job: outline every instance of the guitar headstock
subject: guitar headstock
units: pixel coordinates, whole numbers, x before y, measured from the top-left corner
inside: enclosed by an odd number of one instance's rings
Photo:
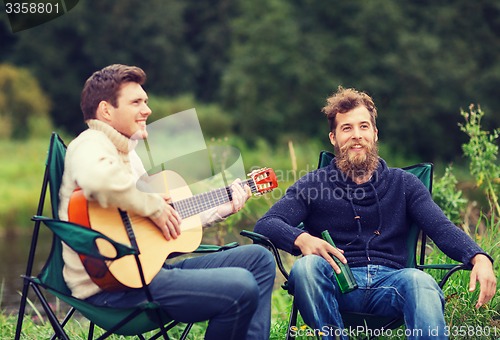
[[[250,183],[250,187],[252,191],[255,195],[260,195],[269,192],[278,187],[278,183],[276,175],[273,169],[269,168],[263,168],[252,171],[248,175],[253,182],[254,183]]]

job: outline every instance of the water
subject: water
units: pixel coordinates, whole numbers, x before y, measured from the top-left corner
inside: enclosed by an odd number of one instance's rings
[[[9,312],[18,310],[23,284],[21,276],[26,273],[27,263],[31,241],[31,235],[19,235],[0,237],[0,265],[0,279],[3,286],[3,291],[0,297],[1,302],[0,306],[3,311]],[[33,269],[33,274],[39,273],[50,251],[51,239],[51,235],[46,231],[41,231],[37,247],[37,259],[34,264]]]

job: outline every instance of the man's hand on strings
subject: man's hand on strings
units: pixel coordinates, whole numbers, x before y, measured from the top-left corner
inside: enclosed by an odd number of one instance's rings
[[[177,211],[169,204],[170,198],[165,196],[164,198],[166,203],[164,208],[160,216],[155,218],[150,218],[157,226],[163,234],[166,240],[170,240],[175,239],[180,235],[181,231],[180,227],[182,219]]]
[[[221,217],[225,217],[235,213],[242,209],[246,202],[251,196],[251,192],[250,188],[246,183],[243,187],[241,179],[236,179],[230,186],[231,189],[232,201],[226,203],[218,207],[218,212]]]

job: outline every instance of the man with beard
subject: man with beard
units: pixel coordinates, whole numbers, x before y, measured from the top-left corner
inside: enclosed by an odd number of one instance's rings
[[[476,290],[476,283],[480,282],[480,292],[476,308],[488,302],[495,294],[496,280],[492,267],[492,259],[460,229],[451,223],[433,201],[429,192],[417,177],[400,169],[389,168],[384,160],[378,157],[377,143],[378,133],[376,122],[377,111],[372,99],[366,94],[353,89],[340,89],[329,98],[323,110],[329,122],[329,136],[336,156],[328,166],[310,172],[293,184],[286,193],[257,223],[254,230],[266,236],[280,248],[290,253],[303,256],[294,263],[289,279],[289,287],[304,321],[315,330],[335,329],[335,332],[325,332],[324,340],[334,338],[335,333],[343,339],[348,339],[339,311],[346,311],[377,314],[383,316],[404,316],[407,329],[417,336],[409,338],[429,338],[431,329],[433,338],[446,338],[443,293],[431,276],[417,269],[406,268],[406,241],[411,223],[415,222],[447,256],[471,266],[470,291]],[[341,273],[331,254],[350,266],[359,288],[346,294],[341,294],[332,270]],[[338,249],[323,240],[320,233],[325,230],[329,232]],[[296,228],[302,222],[306,229]]]

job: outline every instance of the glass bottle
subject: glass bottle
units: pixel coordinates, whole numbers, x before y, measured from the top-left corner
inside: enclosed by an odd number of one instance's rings
[[[338,274],[334,272],[338,285],[342,293],[347,293],[352,291],[358,288],[358,286],[350,268],[347,264],[342,263],[338,258],[333,255],[331,255],[334,260],[341,270],[341,273]],[[336,247],[328,231],[326,230],[321,233],[323,239],[336,248]]]

